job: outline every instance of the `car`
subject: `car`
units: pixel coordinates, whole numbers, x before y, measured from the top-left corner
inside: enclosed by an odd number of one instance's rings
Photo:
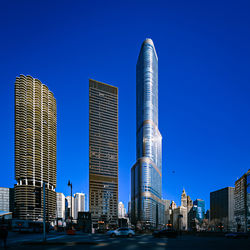
[[[248,238],[248,234],[244,232],[231,232],[233,233],[229,233],[225,234],[225,236],[226,238],[237,239],[243,238],[246,239]]]
[[[164,229],[159,231],[154,231],[152,235],[155,237],[163,237],[172,238],[176,238],[177,236],[177,231]]]
[[[135,235],[135,233],[132,229],[128,228],[119,228],[115,230],[111,230],[107,232],[107,235],[111,237],[122,236],[124,236],[131,237]]]

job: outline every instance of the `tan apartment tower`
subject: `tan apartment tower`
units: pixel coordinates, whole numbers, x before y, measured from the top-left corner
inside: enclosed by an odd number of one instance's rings
[[[89,210],[90,210],[94,227],[101,227],[109,225],[116,225],[118,217],[118,88],[90,79],[89,82]]]
[[[15,87],[15,178],[17,182],[15,186],[15,208],[14,213],[16,217],[20,219],[37,220],[43,220],[43,183],[45,183],[46,219],[46,221],[53,221],[56,216],[56,194],[55,190],[56,186],[56,143],[57,121],[56,101],[52,93],[47,86],[43,84],[37,79],[27,76],[22,75],[16,78]]]

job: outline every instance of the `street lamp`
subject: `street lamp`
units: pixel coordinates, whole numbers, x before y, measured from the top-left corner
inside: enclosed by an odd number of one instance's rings
[[[72,227],[72,208],[73,210],[72,204],[72,181],[71,183],[69,179],[68,184],[69,187],[70,185],[71,189],[71,207],[70,211],[71,215],[70,213],[71,221],[71,229]]]

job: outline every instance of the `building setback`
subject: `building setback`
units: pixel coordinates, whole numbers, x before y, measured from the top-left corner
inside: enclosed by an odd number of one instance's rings
[[[93,223],[97,224],[99,220],[107,224],[117,224],[118,214],[118,88],[113,86],[90,79],[89,82],[89,210],[91,213]]]
[[[250,231],[250,168],[242,177],[235,182],[235,197],[234,195],[235,201],[235,208],[234,212],[235,220],[237,224],[237,230],[239,230]]]
[[[56,186],[56,146],[57,118],[56,101],[52,93],[47,86],[43,84],[37,79],[27,76],[22,75],[16,78],[15,87],[15,178],[17,182],[15,186],[15,216],[20,219],[38,220],[43,218],[43,193],[42,188],[44,182],[46,192],[45,196],[46,200],[46,221],[53,221],[56,216],[56,194],[55,190]]]
[[[222,224],[225,229],[227,230],[231,230],[233,226],[234,216],[234,187],[227,187],[222,189],[221,189],[210,193],[210,221],[214,226],[218,226]]]
[[[131,216],[132,224],[153,227],[157,227],[164,224],[164,205],[161,199],[162,197],[162,137],[158,128],[158,59],[152,39],[146,39],[142,44],[136,67],[136,158],[136,162],[131,169],[131,208],[132,212]]]

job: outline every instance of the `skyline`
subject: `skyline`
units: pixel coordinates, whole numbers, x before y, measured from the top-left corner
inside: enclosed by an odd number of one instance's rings
[[[135,71],[137,58],[142,41],[149,36],[154,41],[159,58],[159,128],[163,137],[163,198],[173,200],[179,205],[183,186],[192,200],[199,198],[204,199],[208,208],[210,192],[229,186],[234,186],[234,181],[249,169],[250,154],[249,81],[249,47],[250,37],[248,33],[250,20],[248,14],[249,4],[239,0],[238,5],[230,3],[195,5],[193,1],[189,6],[183,0],[181,9],[174,3],[163,4],[157,1],[153,6],[147,2],[142,6],[129,4],[125,6],[117,4],[103,6],[106,13],[102,13],[102,3],[97,7],[89,2],[70,5],[63,1],[59,7],[56,1],[50,4],[45,1],[36,5],[28,1],[24,4],[13,1],[16,7],[11,3],[1,3],[1,22],[3,26],[3,38],[0,42],[1,48],[1,74],[2,78],[0,95],[1,113],[4,118],[1,124],[1,146],[2,174],[0,178],[0,186],[11,187],[15,184],[14,173],[14,87],[15,77],[24,74],[40,79],[54,93],[58,108],[58,135],[57,139],[58,151],[57,157],[58,183],[56,191],[68,195],[70,190],[67,186],[68,178],[73,182],[73,192],[83,192],[88,194],[88,78],[117,86],[119,90],[119,201],[123,201],[126,208],[129,196],[125,187],[130,186],[130,168],[136,160],[135,108]],[[152,19],[147,20],[149,5],[152,12]],[[131,20],[127,20],[125,12],[130,10]],[[41,12],[31,12],[39,7]],[[127,117],[127,110],[131,110],[131,115]],[[139,27],[144,21],[146,26]],[[117,19],[117,24],[113,23],[113,19]],[[71,173],[73,166],[76,173]],[[33,23],[28,22],[32,17]]]

